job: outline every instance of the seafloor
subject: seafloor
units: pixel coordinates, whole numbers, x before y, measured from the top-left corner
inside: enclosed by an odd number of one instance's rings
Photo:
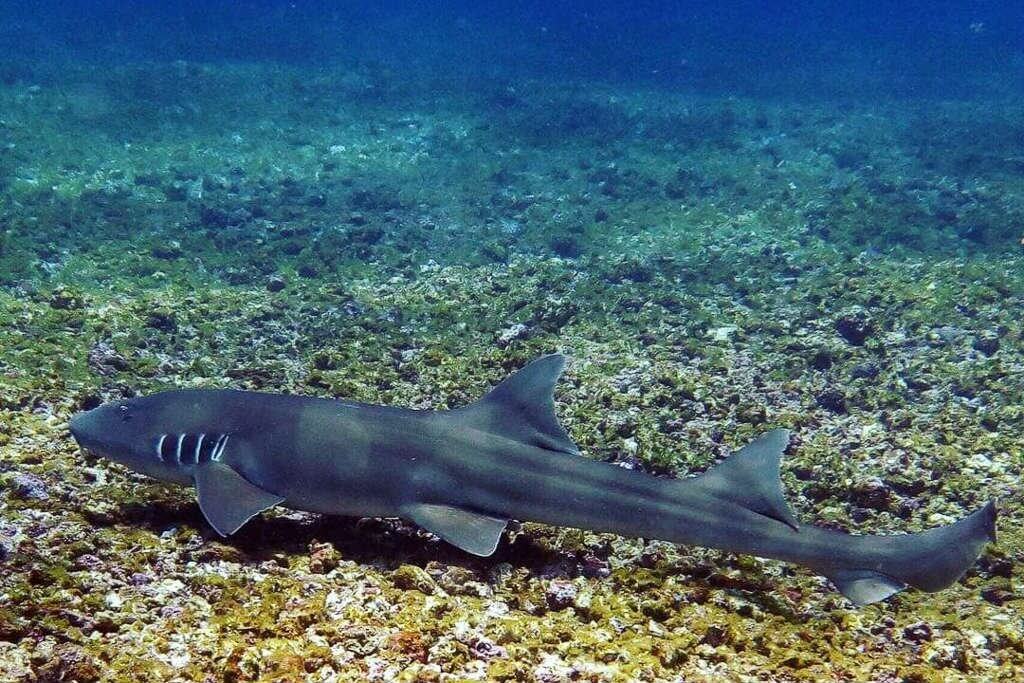
[[[371,66],[335,71],[179,64],[2,71],[0,82],[0,675],[2,681],[908,681],[1021,680],[1024,675],[1022,454],[1024,407],[1024,109],[1019,102],[771,101],[544,82],[434,83]],[[527,360],[558,349],[572,358],[557,392],[558,414],[587,456],[670,476],[699,471],[765,429],[786,425],[796,434],[783,466],[784,486],[801,520],[866,533],[899,533],[948,522],[994,498],[1000,501],[999,541],[956,586],[936,594],[905,592],[884,603],[856,610],[823,579],[799,568],[744,556],[530,524],[513,529],[492,559],[474,559],[398,520],[326,518],[281,510],[265,514],[228,541],[210,532],[187,489],[164,486],[81,453],[66,431],[69,414],[107,399],[172,387],[233,387],[340,397],[424,408],[460,406]]]

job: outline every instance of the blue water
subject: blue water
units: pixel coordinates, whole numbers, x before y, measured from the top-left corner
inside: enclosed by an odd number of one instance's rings
[[[620,82],[651,82],[701,92],[801,96],[840,94],[860,98],[900,96],[976,97],[1018,94],[1024,82],[1024,4],[997,0],[968,2],[669,2],[385,2],[363,3],[311,2],[17,2],[1,2],[0,49],[7,59],[82,60],[268,60],[315,65],[377,62],[402,72],[422,70],[432,75],[599,79]]]

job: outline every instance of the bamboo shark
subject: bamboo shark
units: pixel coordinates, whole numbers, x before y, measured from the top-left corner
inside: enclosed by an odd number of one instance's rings
[[[505,380],[474,404],[448,411],[415,410],[317,398],[226,390],[178,390],[109,403],[72,417],[70,430],[81,447],[160,480],[194,485],[201,511],[215,531],[229,536],[257,514],[276,505],[329,514],[406,518],[470,554],[492,555],[510,518],[711,547],[798,563],[827,577],[856,605],[879,601],[908,586],[934,592],[953,584],[973,563],[988,540],[995,540],[996,509],[992,502],[953,524],[913,534],[881,536],[853,535],[800,524],[784,502],[778,464],[790,438],[785,429],[769,431],[700,476],[686,479],[661,478],[584,458],[554,416],[553,389],[566,360],[558,354],[541,357]]]

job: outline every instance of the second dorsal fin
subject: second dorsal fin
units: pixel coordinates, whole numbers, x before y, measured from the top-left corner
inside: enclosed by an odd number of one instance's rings
[[[779,466],[782,454],[789,442],[789,431],[784,429],[775,429],[762,435],[699,477],[697,482],[717,497],[740,505],[757,513],[784,523],[795,530],[799,529],[798,522],[784,500],[779,472]]]
[[[551,354],[540,358],[508,377],[477,402],[456,411],[457,416],[474,428],[550,450],[578,455],[578,449],[558,422],[554,411],[553,392],[555,384],[564,367],[565,357],[560,354]]]

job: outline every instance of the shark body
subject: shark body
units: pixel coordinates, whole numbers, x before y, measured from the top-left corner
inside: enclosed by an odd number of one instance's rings
[[[799,524],[783,499],[778,467],[789,437],[781,428],[767,433],[700,476],[688,479],[661,478],[583,458],[555,418],[552,390],[565,362],[561,355],[544,356],[506,379],[478,402],[451,411],[421,411],[325,399],[225,390],[178,390],[107,404],[73,417],[70,430],[81,446],[157,479],[195,486],[200,508],[214,530],[230,536],[255,515],[276,505],[329,514],[407,518],[467,552],[482,556],[493,554],[508,520],[516,519],[717,548],[797,563],[826,576],[855,604],[878,601],[908,586],[932,592],[954,583],[973,563],[987,541],[994,540],[996,511],[992,502],[958,522],[916,534],[889,536],[857,536]]]

